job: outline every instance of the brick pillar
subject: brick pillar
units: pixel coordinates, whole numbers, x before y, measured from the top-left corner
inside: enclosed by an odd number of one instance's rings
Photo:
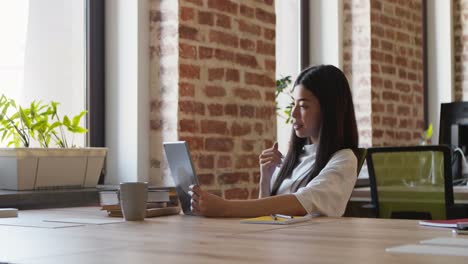
[[[173,0],[148,0],[150,16],[150,106],[150,154],[151,158],[150,179],[151,184],[164,185],[172,184],[172,181],[168,179],[169,170],[165,161],[162,146],[162,141],[176,141],[178,138],[178,129],[177,117],[179,97],[178,80],[178,41],[177,37],[178,27],[178,2]]]
[[[207,190],[218,194],[228,199],[243,199],[258,197],[257,187],[259,178],[258,155],[266,147],[270,147],[276,137],[275,88],[275,17],[273,0],[257,1],[201,0],[179,0],[178,87],[178,131],[180,140],[186,140],[189,144],[201,185]]]
[[[455,68],[455,101],[468,101],[468,32],[468,0],[455,0],[453,4],[454,24],[454,46]]]
[[[370,147],[372,143],[371,108],[371,82],[370,37],[370,3],[367,1],[362,1],[344,0],[343,5],[344,10],[343,13],[344,18],[343,33],[343,70],[347,78],[352,89],[359,134],[359,142],[362,147]]]
[[[422,32],[422,0],[396,1],[366,0],[344,0],[344,7],[345,20],[352,20],[351,26],[345,22],[344,53],[345,72],[351,77],[355,95],[357,96],[356,109],[361,136],[367,136],[367,128],[368,116],[370,113],[371,127],[371,142],[372,146],[393,145],[411,145],[418,144],[421,134],[424,129],[424,114]],[[361,137],[361,145],[367,145],[366,141],[368,137]],[[370,102],[368,98],[369,92],[368,75],[370,75]],[[370,20],[360,19],[362,17],[366,18],[370,12]],[[367,48],[370,42],[370,54],[367,53]]]

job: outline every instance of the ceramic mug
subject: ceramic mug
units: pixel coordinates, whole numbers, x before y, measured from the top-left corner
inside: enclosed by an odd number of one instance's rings
[[[146,214],[146,210],[148,183],[146,182],[125,182],[120,184],[120,203],[124,218],[127,221],[139,221],[144,220]]]

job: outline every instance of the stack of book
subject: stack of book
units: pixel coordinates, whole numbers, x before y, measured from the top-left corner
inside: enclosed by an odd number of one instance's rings
[[[152,217],[165,215],[178,214],[180,210],[178,198],[174,187],[154,187],[150,186],[148,189],[148,195],[147,204],[146,217]],[[99,198],[100,202],[101,210],[107,210],[108,216],[115,217],[123,217],[123,215],[120,204],[118,190],[117,188],[104,188],[99,191]]]
[[[459,226],[468,226],[468,218],[460,218],[460,219],[440,220],[421,220],[419,221],[419,225],[429,226],[436,227],[455,228],[457,228]]]

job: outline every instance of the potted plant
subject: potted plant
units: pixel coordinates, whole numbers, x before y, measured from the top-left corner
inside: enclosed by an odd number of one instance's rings
[[[292,122],[292,118],[291,113],[293,105],[292,103],[293,99],[287,92],[286,89],[292,83],[291,76],[286,76],[276,80],[276,90],[275,94],[276,102],[276,109],[277,115],[285,119],[285,123],[288,124]],[[285,106],[281,107],[279,102],[282,95],[290,97],[288,98],[291,102],[290,102]]]
[[[60,188],[95,187],[97,183],[102,169],[107,151],[107,148],[78,148],[73,143],[69,144],[67,134],[84,133],[88,131],[79,125],[82,118],[88,112],[84,111],[71,118],[67,116],[60,117],[57,109],[59,104],[55,101],[48,104],[34,101],[26,108],[19,105],[13,100],[2,95],[0,99],[0,142],[7,142],[7,148],[0,148],[0,189],[17,190],[30,190]]]

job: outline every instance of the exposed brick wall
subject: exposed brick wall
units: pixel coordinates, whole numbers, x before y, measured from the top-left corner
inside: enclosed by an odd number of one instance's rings
[[[371,66],[373,145],[399,145],[418,144],[424,127],[423,56],[422,36],[423,32],[422,23],[422,0],[390,1],[371,0]]]
[[[454,28],[454,47],[455,69],[455,101],[468,101],[468,0],[456,0],[453,2]]]
[[[422,0],[399,1],[365,0],[344,0],[344,69],[353,86],[361,145],[367,146],[400,145],[407,145],[418,144],[424,125],[423,58],[422,35]]]
[[[178,139],[178,127],[177,118],[179,90],[178,87],[178,43],[177,35],[178,29],[178,2],[173,0],[148,0],[150,16],[150,106],[150,154],[151,160],[150,177],[149,181],[153,184],[160,185],[166,185],[172,182],[162,175],[168,175],[168,171],[167,164],[164,160],[162,145],[162,141],[174,141]],[[181,87],[179,92],[183,94],[188,92]]]
[[[206,189],[229,199],[237,198],[244,199],[258,196],[257,186],[259,178],[258,155],[266,147],[271,146],[276,136],[276,119],[274,99],[275,85],[275,17],[273,0],[256,1],[204,0],[179,0],[179,35],[178,54],[179,90],[178,127],[180,139],[188,141],[201,185]]]
[[[372,145],[371,108],[371,76],[370,67],[371,63],[370,58],[370,5],[369,1],[364,1],[344,0],[343,5],[344,9],[343,14],[344,18],[343,33],[343,69],[352,89],[359,134],[359,142],[361,146],[368,147]]]

